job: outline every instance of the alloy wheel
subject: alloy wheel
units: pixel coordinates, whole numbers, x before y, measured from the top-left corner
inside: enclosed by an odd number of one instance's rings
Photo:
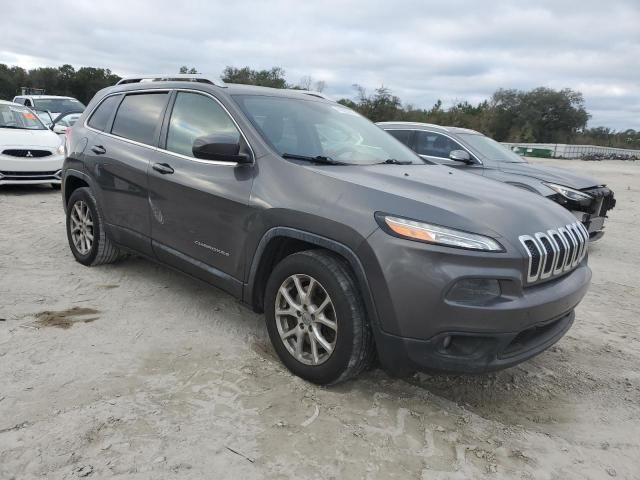
[[[91,211],[84,200],[79,200],[74,203],[70,216],[70,227],[72,240],[75,248],[82,255],[87,255],[92,249],[94,238],[94,226]]]
[[[310,365],[321,365],[329,359],[335,348],[338,331],[338,327],[335,309],[332,300],[323,286],[311,276],[302,274],[294,274],[285,279],[278,291],[275,304],[275,316],[278,332],[284,345],[291,355],[303,364]]]

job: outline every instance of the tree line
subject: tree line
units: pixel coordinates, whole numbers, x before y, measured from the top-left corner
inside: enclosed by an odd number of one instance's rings
[[[370,93],[362,86],[355,84],[353,98],[342,98],[338,102],[355,110],[373,121],[409,121],[470,128],[481,132],[499,141],[513,142],[590,144],[622,148],[640,149],[640,132],[633,129],[615,131],[606,127],[586,128],[590,115],[586,110],[583,94],[570,89],[557,90],[541,87],[526,91],[511,89],[499,89],[488,99],[475,104],[462,100],[445,107],[440,99],[430,108],[421,108],[404,102],[386,86],[381,86]],[[98,90],[116,83],[121,78],[108,69],[89,67],[82,67],[76,70],[72,65],[64,65],[58,68],[44,67],[27,70],[20,67],[0,64],[0,98],[11,100],[21,87],[44,88],[47,94],[72,96],[86,104]],[[285,70],[280,67],[258,70],[247,67],[227,66],[220,76],[224,82],[283,88],[323,91],[327,83],[308,76],[303,77],[296,83],[287,82]],[[198,73],[195,67],[181,66],[178,73]]]

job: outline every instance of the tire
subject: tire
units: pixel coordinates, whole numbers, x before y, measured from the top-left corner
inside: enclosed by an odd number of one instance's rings
[[[103,218],[98,208],[95,197],[89,188],[83,187],[75,190],[69,198],[66,220],[66,226],[68,242],[71,250],[76,260],[80,263],[86,266],[92,266],[112,263],[118,260],[122,256],[120,251],[110,240],[105,233]],[[91,226],[85,225],[85,229],[92,237],[90,249],[86,243],[81,243],[78,247],[74,241],[74,236],[72,232],[72,224],[77,225],[77,218],[86,216],[87,210],[92,224]],[[75,210],[76,206],[83,211],[84,215],[80,214]]]
[[[61,188],[61,184],[53,183],[50,184],[53,190],[60,190]]]
[[[341,258],[325,250],[310,250],[292,254],[281,261],[274,269],[267,283],[265,294],[265,313],[270,339],[280,359],[292,373],[312,383],[324,385],[340,383],[356,376],[371,365],[374,359],[375,349],[371,328],[368,322],[363,301],[350,268]],[[318,314],[321,306],[327,297],[331,302]],[[298,351],[299,336],[303,337],[302,346]],[[323,345],[332,346],[330,353]],[[315,282],[309,295],[311,280]],[[315,352],[312,343],[316,343]],[[332,323],[336,328],[329,328]]]

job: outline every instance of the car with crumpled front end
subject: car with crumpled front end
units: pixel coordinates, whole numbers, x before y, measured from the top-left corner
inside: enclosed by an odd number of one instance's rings
[[[492,139],[476,131],[464,128],[443,126],[416,122],[378,122],[380,126],[424,158],[435,162],[522,188],[541,195],[566,208],[586,227],[593,242],[604,236],[604,224],[609,212],[617,205],[613,191],[600,181],[587,175],[545,165],[533,165],[524,158]]]

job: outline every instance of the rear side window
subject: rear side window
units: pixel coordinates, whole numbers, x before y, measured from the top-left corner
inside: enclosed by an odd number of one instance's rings
[[[408,130],[388,130],[386,131],[390,134],[405,145],[410,146],[411,137],[412,135],[412,131]]]
[[[115,95],[106,98],[96,109],[91,116],[88,122],[88,126],[97,130],[104,131],[111,117],[121,98],[121,95]]]
[[[197,138],[215,134],[228,134],[239,140],[240,134],[231,119],[220,105],[209,97],[199,94],[183,92],[178,92],[171,116],[168,132],[166,150],[188,156],[194,157],[192,150],[194,142]]]
[[[149,93],[127,95],[120,105],[115,117],[111,133],[118,136],[142,143],[152,145],[154,142],[154,135],[159,124],[161,116],[169,94],[165,92]]]

